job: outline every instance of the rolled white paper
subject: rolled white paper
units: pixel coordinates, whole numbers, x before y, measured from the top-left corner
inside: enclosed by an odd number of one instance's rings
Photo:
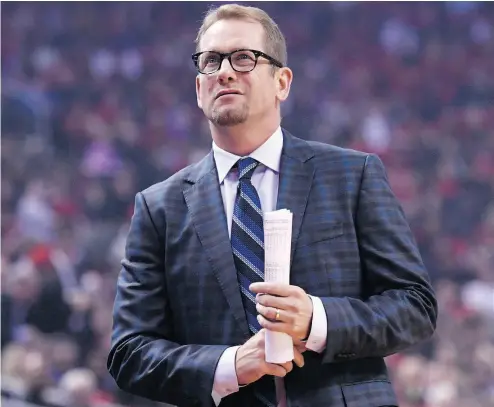
[[[285,284],[289,284],[290,278],[290,267],[292,224],[293,215],[289,210],[284,209],[276,211],[264,213],[264,235],[265,257],[265,282],[277,282]],[[266,330],[265,350],[266,360],[269,363],[285,363],[294,360],[293,341],[288,334]]]
[[[266,362],[279,364],[289,362],[294,359],[293,342],[292,338],[285,333],[281,332],[275,332],[267,330],[265,339],[265,350]]]

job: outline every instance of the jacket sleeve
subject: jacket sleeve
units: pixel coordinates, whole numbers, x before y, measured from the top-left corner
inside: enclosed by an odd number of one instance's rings
[[[431,336],[435,330],[437,314],[437,302],[427,273],[403,211],[389,185],[384,167],[380,159],[374,155],[368,155],[364,164],[355,216],[355,223],[359,249],[364,295],[360,298],[344,297],[340,298],[332,297],[321,298],[327,315],[328,332],[326,348],[323,359],[325,363],[372,357],[384,357],[403,350]]]
[[[211,395],[216,365],[227,346],[194,344],[184,345],[173,341],[173,329],[171,312],[167,299],[165,260],[165,234],[162,226],[158,229],[153,222],[148,206],[142,193],[137,193],[135,201],[135,207],[126,244],[125,254],[118,280],[113,313],[113,325],[111,349],[107,361],[108,370],[121,389],[138,396],[157,401],[178,405],[201,406],[213,406],[213,400]]]

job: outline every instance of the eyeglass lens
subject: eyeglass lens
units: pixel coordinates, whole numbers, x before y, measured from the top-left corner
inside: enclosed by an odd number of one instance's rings
[[[256,64],[256,57],[253,52],[247,51],[237,51],[231,55],[231,61],[233,69],[242,72],[247,72],[253,70]],[[214,52],[205,52],[199,56],[198,61],[198,67],[201,72],[206,73],[211,73],[219,69],[222,61],[221,54]]]

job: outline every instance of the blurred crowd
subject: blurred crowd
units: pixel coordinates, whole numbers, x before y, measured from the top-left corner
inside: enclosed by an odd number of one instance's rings
[[[157,405],[119,391],[106,371],[115,285],[136,193],[204,156],[212,146],[206,121],[196,105],[192,62],[193,40],[208,3],[156,3],[148,2],[54,3],[2,3],[2,108],[1,189],[2,217],[1,292],[2,400],[7,407],[15,399],[41,406],[82,407],[126,405],[141,407]],[[283,107],[283,126],[297,136],[379,154],[387,167],[390,183],[404,208],[437,291],[441,311],[434,340],[387,359],[401,407],[489,407],[494,401],[494,4],[477,2],[421,3],[287,3],[256,3],[274,17],[287,37],[289,60],[295,79],[289,101]]]

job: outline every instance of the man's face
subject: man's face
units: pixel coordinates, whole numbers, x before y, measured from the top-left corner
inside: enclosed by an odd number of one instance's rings
[[[277,75],[273,75],[272,67],[265,58],[260,57],[254,70],[246,73],[236,72],[225,57],[219,71],[209,75],[198,74],[196,81],[196,89],[198,105],[210,121],[217,126],[233,126],[244,123],[249,120],[256,120],[276,112],[280,96]],[[200,41],[200,51],[230,52],[239,49],[249,49],[265,51],[264,31],[260,23],[241,20],[222,20],[213,24],[206,32]],[[231,94],[218,97],[218,92],[227,89],[233,89],[241,94]]]

